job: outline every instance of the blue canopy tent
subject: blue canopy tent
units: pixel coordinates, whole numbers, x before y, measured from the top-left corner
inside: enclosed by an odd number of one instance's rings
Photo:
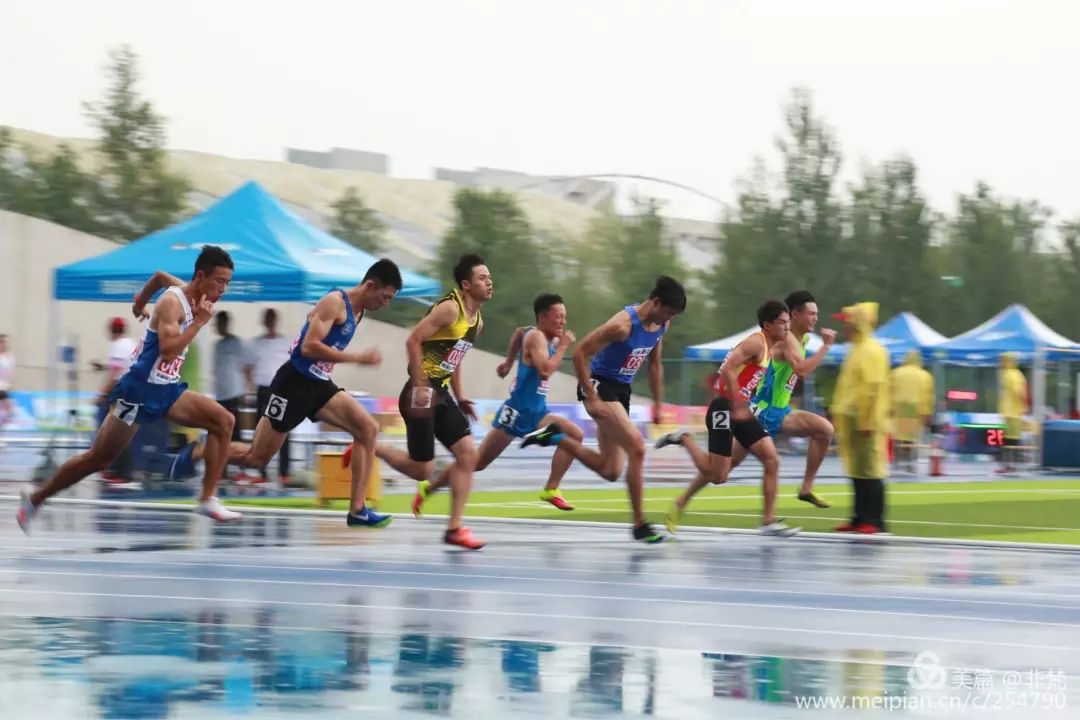
[[[348,287],[357,284],[377,258],[350,245],[300,218],[255,182],[248,182],[198,215],[99,256],[55,268],[53,291],[56,300],[72,300],[129,302],[154,270],[163,270],[184,279],[192,276],[195,259],[204,245],[219,245],[231,254],[236,267],[225,301],[257,302],[290,301],[315,302],[334,287]],[[431,297],[441,292],[438,281],[405,270],[400,297]]]
[[[1047,361],[1074,361],[1080,358],[1075,352],[1080,350],[1080,345],[1057,333],[1048,327],[1023,305],[1013,304],[982,324],[935,347],[932,355],[948,364],[981,366],[996,365],[1002,353],[1011,352],[1016,353],[1021,363],[1031,363],[1041,351]]]
[[[358,283],[376,258],[302,219],[255,182],[248,182],[194,217],[103,254],[55,268],[53,279],[53,301],[50,312],[48,340],[49,388],[55,388],[55,362],[60,323],[59,300],[130,302],[155,270],[163,270],[183,279],[192,277],[195,259],[204,245],[217,245],[228,251],[235,263],[234,277],[223,299],[227,302],[315,302],[335,287],[348,288]],[[434,297],[442,291],[438,281],[403,269],[403,287],[398,296],[404,298]]]
[[[889,353],[891,364],[898,365],[913,351],[919,351],[926,360],[932,359],[934,348],[947,341],[946,337],[934,330],[910,312],[902,312],[878,327],[874,334],[875,338],[882,344]],[[828,359],[839,363],[847,355],[848,343],[834,345],[830,351]]]
[[[760,330],[756,326],[743,331],[721,339],[697,345],[689,346],[684,350],[684,359],[709,362],[722,362],[725,357],[737,344],[750,335]],[[822,339],[817,335],[811,332],[807,347],[808,353],[815,353],[822,345]],[[828,355],[826,361],[830,360]]]

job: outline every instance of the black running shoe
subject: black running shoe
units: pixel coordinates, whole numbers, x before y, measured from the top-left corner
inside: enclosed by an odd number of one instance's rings
[[[537,445],[543,447],[550,447],[553,443],[553,438],[560,433],[558,426],[553,423],[545,427],[524,435],[520,447],[524,448],[533,445]]]
[[[653,529],[649,523],[645,523],[633,529],[633,539],[650,544],[660,543],[664,540],[664,536]]]

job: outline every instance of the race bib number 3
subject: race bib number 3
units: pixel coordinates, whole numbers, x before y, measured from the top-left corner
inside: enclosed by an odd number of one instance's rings
[[[441,368],[447,372],[453,373],[464,358],[469,349],[472,347],[472,343],[465,340],[458,340],[451,349],[444,360],[440,364]]]
[[[506,405],[503,405],[498,416],[498,423],[507,427],[512,427],[515,425],[516,421],[519,416],[519,412],[515,409]]]
[[[636,348],[628,355],[619,371],[620,375],[629,376],[634,376],[641,367],[651,351],[651,348]]]

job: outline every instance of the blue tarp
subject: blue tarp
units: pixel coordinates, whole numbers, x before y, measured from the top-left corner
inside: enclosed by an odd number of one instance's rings
[[[219,245],[232,255],[236,269],[224,300],[248,302],[291,301],[315,302],[335,287],[348,288],[358,283],[376,258],[350,245],[300,218],[254,181],[248,182],[198,215],[99,256],[56,268],[54,272],[54,298],[61,300],[113,301],[128,302],[155,270],[163,270],[183,279],[191,278],[195,260],[203,245]],[[435,280],[403,270],[404,286],[398,297],[431,297],[440,293],[440,284]]]
[[[934,348],[947,341],[947,338],[931,328],[910,312],[904,312],[895,316],[885,323],[879,326],[874,335],[889,353],[892,365],[900,364],[912,350],[918,350],[926,360],[932,359]],[[826,359],[837,363],[845,357],[848,349],[847,343],[834,345]]]
[[[1080,354],[1053,351],[1067,349],[1080,350],[1079,345],[1050,329],[1024,306],[1014,303],[983,324],[936,347],[933,352],[933,356],[951,364],[978,365],[995,365],[1002,353],[1013,352],[1017,354],[1021,362],[1031,362],[1037,349],[1047,348],[1047,360],[1080,361]]]
[[[702,344],[687,347],[684,351],[684,359],[721,362],[736,345],[754,332],[758,332],[759,328],[755,326],[725,338]],[[816,352],[822,346],[822,339],[817,335],[811,332],[807,347],[809,354]],[[831,353],[826,358],[827,363],[831,357]]]

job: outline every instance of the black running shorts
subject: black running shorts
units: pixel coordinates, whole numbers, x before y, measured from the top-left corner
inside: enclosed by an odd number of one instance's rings
[[[710,404],[706,413],[706,428],[708,432],[708,445],[710,453],[731,458],[733,439],[738,441],[742,446],[748,449],[768,435],[756,417],[741,421],[732,421],[730,399],[719,395]]]
[[[343,390],[331,381],[312,378],[300,372],[287,361],[279,368],[271,383],[267,403],[260,413],[268,418],[273,429],[278,432],[287,433],[294,429],[306,418],[316,421],[316,415],[335,394]]]
[[[427,462],[434,459],[436,438],[448,450],[457,442],[471,433],[470,421],[455,401],[447,387],[434,385],[433,412],[425,416],[417,416],[410,412],[412,385],[410,380],[405,385],[399,397],[399,409],[406,427],[408,453],[411,459],[418,462]]]
[[[591,383],[602,401],[607,402],[619,402],[629,414],[631,394],[631,384],[614,381],[606,378],[598,377],[594,375],[591,379]],[[577,397],[579,401],[584,401],[585,397],[580,385],[577,389]]]

